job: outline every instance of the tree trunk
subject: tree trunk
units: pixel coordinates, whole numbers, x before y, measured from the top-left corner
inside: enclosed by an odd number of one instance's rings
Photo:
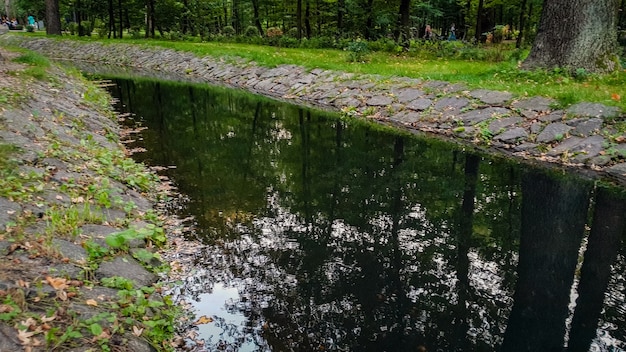
[[[109,14],[108,31],[108,36],[109,40],[111,37],[111,33],[113,33],[113,37],[115,38],[116,37],[115,30],[115,24],[114,13],[113,0],[108,0],[108,10]]]
[[[345,0],[338,0],[337,17],[337,31],[338,37],[342,37],[343,33],[343,20],[345,8]]]
[[[154,14],[155,10],[155,1],[153,0],[147,0],[146,9],[146,30],[145,37],[148,38],[154,38],[155,32],[155,23],[154,18],[155,18]]]
[[[305,7],[305,15],[304,19],[305,33],[306,38],[311,38],[312,34],[311,24],[310,19],[310,4],[309,0],[306,0]]]
[[[519,26],[519,33],[516,42],[516,47],[517,49],[521,48],[523,42],[523,38],[526,19],[526,10],[527,0],[522,0],[520,5]]]
[[[373,0],[367,0],[365,6],[366,16],[365,37],[366,40],[372,40],[373,34],[372,36],[373,20],[374,14],[372,10],[373,10]]]
[[[260,21],[259,2],[259,0],[252,0],[253,13],[254,19],[254,23],[258,31],[260,36],[265,36],[262,25]]]
[[[479,0],[476,18],[475,33],[475,38],[478,43],[481,39],[482,33],[482,24],[483,10],[484,0]]]
[[[46,35],[62,35],[59,7],[59,0],[45,0],[46,10]]]
[[[523,64],[523,68],[529,69],[562,67],[572,71],[579,69],[584,69],[590,72],[606,73],[619,69],[619,61],[617,55],[617,41],[616,37],[618,8],[620,0],[545,0],[538,32],[529,56]]]
[[[398,19],[396,33],[396,39],[399,44],[405,48],[409,48],[409,31],[410,9],[410,0],[401,0],[399,8]]]
[[[122,38],[123,36],[123,7],[122,0],[118,0],[119,12],[119,38]]]
[[[297,0],[296,5],[296,20],[297,36],[298,40],[302,40],[302,34],[303,30],[302,25],[302,0]]]

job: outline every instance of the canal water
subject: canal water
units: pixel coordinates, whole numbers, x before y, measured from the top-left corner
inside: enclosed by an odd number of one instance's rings
[[[119,100],[118,111],[132,113],[131,125],[146,127],[129,147],[146,149],[134,156],[146,164],[163,166],[185,199],[178,210],[180,217],[193,219],[188,237],[206,244],[194,254],[196,269],[178,288],[178,293],[191,303],[197,317],[206,317],[196,325],[206,351],[563,351],[620,351],[626,348],[626,269],[624,238],[626,199],[620,190],[555,170],[549,171],[464,151],[462,147],[391,130],[384,127],[225,89],[160,81],[115,79],[110,91]]]

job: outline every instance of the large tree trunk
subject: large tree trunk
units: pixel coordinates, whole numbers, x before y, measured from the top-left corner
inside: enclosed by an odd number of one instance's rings
[[[337,5],[337,31],[338,37],[342,37],[343,33],[343,23],[345,8],[345,0],[338,0]]]
[[[62,35],[59,7],[59,0],[45,0],[46,10],[46,35]]]
[[[528,69],[562,67],[573,71],[577,69],[584,69],[591,72],[610,72],[619,68],[619,61],[616,53],[617,49],[617,41],[616,37],[618,8],[620,0],[545,0],[538,32],[530,54],[522,66]]]
[[[398,19],[396,33],[396,40],[399,44],[405,48],[409,48],[409,31],[410,9],[410,0],[401,0],[399,8]]]
[[[475,31],[475,38],[478,43],[481,39],[482,33],[482,22],[483,16],[484,0],[479,0],[476,18]]]
[[[366,18],[365,35],[365,39],[367,40],[371,40],[373,39],[372,30],[374,27],[374,25],[373,0],[367,0],[365,4]]]
[[[517,49],[521,48],[523,42],[523,38],[525,33],[524,29],[526,24],[526,8],[527,0],[522,0],[520,5],[519,26],[519,33],[516,42],[516,47]]]
[[[116,34],[114,12],[113,0],[108,0],[108,11],[109,15],[108,30],[108,34],[107,36],[110,40],[111,36],[111,33],[113,33],[113,37],[116,38]]]
[[[296,3],[296,21],[297,35],[298,41],[302,39],[303,26],[302,25],[302,0],[297,0]]]
[[[148,0],[146,4],[146,24],[145,37],[148,38],[154,38],[155,32],[155,20],[154,22],[155,15],[154,17],[155,9],[155,1],[153,0]]]
[[[265,36],[264,31],[262,25],[260,21],[259,0],[252,0],[251,3],[252,3],[253,11],[254,23],[258,31],[260,36]]]

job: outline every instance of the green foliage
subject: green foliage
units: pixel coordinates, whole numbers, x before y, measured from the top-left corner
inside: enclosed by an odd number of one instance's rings
[[[166,240],[164,229],[151,224],[149,224],[144,227],[136,229],[137,228],[131,228],[123,231],[110,234],[105,238],[105,242],[113,249],[127,249],[130,242],[136,240],[148,240],[158,245],[163,245]]]
[[[353,41],[348,44],[345,49],[348,53],[348,58],[347,58],[349,62],[364,62],[369,51],[367,42],[358,39],[358,40]]]
[[[50,61],[44,56],[34,52],[29,51],[13,59],[14,62],[26,64],[32,66],[46,68],[50,66]]]
[[[260,35],[259,31],[258,30],[255,26],[247,26],[244,32],[244,36],[249,37],[259,37]]]
[[[104,278],[100,280],[101,284],[106,287],[124,290],[131,290],[133,286],[133,285],[132,281],[126,278],[118,276],[113,276],[115,277]]]
[[[234,27],[230,26],[226,26],[222,28],[221,32],[224,36],[229,37],[234,37],[236,34]]]

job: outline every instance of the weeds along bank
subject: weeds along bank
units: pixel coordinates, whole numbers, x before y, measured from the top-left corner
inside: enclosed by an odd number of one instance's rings
[[[170,267],[160,258],[159,250],[167,246],[164,225],[166,218],[155,211],[155,205],[166,198],[166,191],[156,175],[128,157],[120,141],[121,132],[111,108],[109,95],[75,73],[50,64],[47,59],[32,53],[21,54],[0,49],[3,78],[0,85],[0,351],[48,351],[52,350],[99,351],[164,351],[174,349],[175,321],[180,318],[180,310],[163,292],[163,280]]]

